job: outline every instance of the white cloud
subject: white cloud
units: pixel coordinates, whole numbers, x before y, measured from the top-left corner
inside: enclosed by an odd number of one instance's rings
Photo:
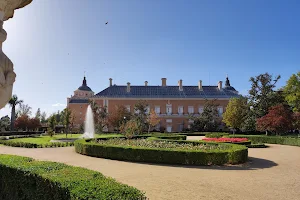
[[[52,105],[54,107],[65,107],[66,105],[65,104],[57,103]]]

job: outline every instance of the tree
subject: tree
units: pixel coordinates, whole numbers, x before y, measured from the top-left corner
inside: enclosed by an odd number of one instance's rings
[[[13,131],[14,131],[14,127],[16,116],[16,106],[23,103],[23,100],[19,100],[17,96],[18,95],[13,95],[9,102],[9,104],[11,107],[12,108],[11,113],[11,119],[10,130]]]
[[[66,138],[67,136],[67,135],[70,129],[70,123],[71,121],[72,113],[70,109],[66,108],[65,110],[64,108],[63,117],[64,120],[63,125],[64,125],[66,130],[65,129]]]
[[[17,115],[20,116],[26,115],[29,116],[32,114],[31,109],[32,109],[28,104],[24,104],[22,102],[19,106],[19,108],[17,112]]]
[[[241,130],[245,131],[249,131],[251,132],[256,131],[256,117],[254,112],[253,109],[250,108],[247,112],[247,116],[246,114],[245,119],[242,125]]]
[[[192,116],[189,118],[193,120],[193,122],[191,125],[191,129],[194,131],[214,131],[218,129],[218,128],[221,124],[221,119],[218,112],[218,106],[215,102],[215,100],[210,101],[206,100],[203,111],[199,116]]]
[[[40,108],[38,108],[36,114],[35,113],[35,118],[39,120],[40,122],[41,120],[41,113]]]
[[[28,120],[27,129],[30,130],[34,131],[38,128],[41,127],[41,124],[39,119],[37,118],[31,118]]]
[[[224,114],[223,115],[223,123],[224,121],[226,125],[232,128],[233,128],[233,134],[235,134],[235,130],[237,129],[241,129],[245,120],[247,115],[247,111],[249,110],[249,107],[247,103],[247,99],[243,97],[239,97],[241,98],[231,98],[226,108],[226,110]]]
[[[29,123],[29,116],[27,115],[21,115],[23,116],[19,116],[16,120],[15,123],[15,127],[18,129],[22,129],[20,130],[26,131]]]
[[[148,102],[143,100],[139,100],[135,105],[134,107],[135,115],[134,113],[134,118],[139,126],[140,126],[139,130],[140,130],[138,134],[142,134],[143,132],[143,131],[147,130],[148,123],[147,120],[149,110],[149,106]]]
[[[55,128],[57,124],[56,119],[56,114],[52,114],[48,119],[49,126],[53,132],[54,130],[55,132]]]
[[[253,108],[256,118],[262,117],[268,113],[269,108],[277,104],[283,102],[278,102],[278,94],[273,90],[276,86],[276,84],[280,78],[279,74],[274,80],[271,74],[265,73],[266,74],[261,74],[255,77],[251,77],[250,80],[251,84],[251,88],[249,91],[249,96],[250,104]]]
[[[293,127],[294,129],[299,131],[300,129],[300,112],[296,112],[294,113],[293,114]]]
[[[300,70],[297,74],[293,74],[289,79],[286,84],[286,85],[283,90],[284,92],[285,99],[292,108],[294,112],[300,112]]]
[[[149,133],[150,133],[150,129],[160,123],[160,120],[156,114],[156,113],[153,109],[149,112],[151,113],[148,115],[147,121],[149,125],[148,132]]]
[[[10,119],[8,115],[5,116],[0,119],[0,131],[8,131],[10,128],[10,122],[11,124]]]
[[[98,132],[102,132],[103,130],[103,128],[107,127],[108,123],[108,116],[107,107],[105,106],[100,106],[94,101],[90,101],[90,105],[94,115],[95,130]]]
[[[41,117],[41,123],[47,123],[47,118],[46,120],[47,116],[46,112],[42,112]]]
[[[125,106],[121,105],[117,105],[115,108],[115,110],[109,115],[108,120],[109,125],[119,130],[121,125],[124,123],[125,123],[131,119],[131,113],[127,110]]]
[[[269,131],[276,133],[276,135],[287,132],[288,131],[292,129],[292,121],[293,123],[292,113],[287,107],[282,104],[280,104],[270,108],[268,114],[258,119],[257,120],[257,129],[260,131],[266,131],[266,135],[268,130]]]

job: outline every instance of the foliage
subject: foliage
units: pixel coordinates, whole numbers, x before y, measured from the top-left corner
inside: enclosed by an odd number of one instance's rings
[[[143,100],[139,100],[135,105],[134,107],[135,115],[134,113],[134,118],[138,125],[140,125],[139,131],[138,134],[142,134],[142,132],[147,130],[148,124],[148,117],[149,113],[147,113],[148,111],[149,106],[148,102]]]
[[[216,132],[213,132],[205,134],[205,137],[208,138],[218,138],[225,137],[229,135],[229,133]]]
[[[3,130],[8,131],[10,128],[10,119],[8,115],[5,116],[0,119],[0,132]]]
[[[180,143],[198,145],[205,144],[209,146],[217,146],[228,145],[229,149],[223,150],[211,149],[213,150],[203,150],[205,149],[197,150],[176,149],[160,148],[156,148],[128,146],[115,145],[105,144],[101,144],[93,142],[89,142],[85,140],[76,140],[75,143],[75,151],[78,153],[90,156],[104,158],[120,160],[131,161],[144,162],[161,163],[172,164],[195,165],[211,165],[213,164],[220,165],[228,163],[235,164],[246,162],[248,158],[248,151],[246,147],[242,145],[238,145],[222,143],[210,143],[199,141],[174,141],[180,144]]]
[[[35,130],[40,127],[41,127],[41,124],[39,119],[35,118],[30,118],[28,121],[27,130]]]
[[[15,127],[18,129],[20,129],[24,131],[27,129],[29,121],[29,116],[27,115],[23,115],[19,117],[18,117],[15,122]]]
[[[157,115],[155,111],[153,109],[149,112],[151,113],[147,116],[147,121],[149,125],[148,132],[149,134],[151,129],[153,127],[154,127],[160,123],[160,120]]]
[[[42,111],[41,118],[41,123],[47,123],[47,115],[45,111],[43,113]]]
[[[250,142],[247,138],[205,138],[201,140],[215,142],[230,143],[238,144],[247,145],[251,144],[251,140]]]
[[[292,129],[292,120],[293,122],[292,116],[292,112],[283,105],[281,104],[276,106],[271,107],[268,114],[258,119],[257,120],[257,129],[260,131],[268,131],[275,132],[277,136],[278,134],[287,132],[287,131]]]
[[[300,130],[300,112],[297,112],[293,113],[293,128],[296,130]]]
[[[256,117],[254,112],[253,109],[249,109],[251,110],[248,110],[247,115],[246,114],[245,119],[243,123],[242,122],[241,130],[244,131],[249,131],[251,132],[256,131]]]
[[[272,75],[265,73],[266,74],[261,74],[255,77],[251,77],[250,80],[251,84],[251,88],[249,91],[249,96],[250,104],[253,108],[256,118],[262,117],[268,113],[269,108],[277,104],[283,102],[278,102],[278,98],[277,93],[273,90],[276,86],[277,81],[280,79],[280,75],[276,77],[273,79]]]
[[[63,125],[65,126],[65,130],[66,138],[70,130],[70,125],[72,117],[72,113],[70,109],[66,108],[65,110],[64,108],[63,117]]]
[[[41,112],[40,108],[38,108],[36,114],[35,113],[35,118],[39,120],[40,122],[41,120]]]
[[[276,144],[286,145],[295,146],[300,146],[300,139],[298,138],[294,138],[278,136],[274,136],[256,135],[233,135],[228,137],[239,137],[248,138],[253,143],[259,143]]]
[[[124,130],[123,130],[125,137],[129,138],[133,138],[132,137],[140,132],[140,127],[142,127],[138,124],[139,122],[137,121],[132,119],[125,123]]]
[[[9,102],[9,104],[11,107],[12,108],[11,113],[11,119],[10,130],[13,131],[15,126],[14,123],[15,123],[16,115],[16,106],[22,104],[23,102],[23,100],[18,99],[17,95],[13,95]]]
[[[293,111],[297,111],[300,112],[300,70],[297,74],[293,74],[289,79],[287,82],[286,86],[284,88],[284,93],[285,99],[288,103],[293,109]]]
[[[121,105],[117,105],[119,106],[116,106],[114,111],[110,114],[108,118],[108,122],[110,125],[118,130],[119,130],[121,125],[124,123],[125,123],[130,120],[131,116],[131,113],[127,110],[125,106]]]
[[[248,111],[250,107],[249,106],[245,97],[241,97],[239,98],[231,98],[226,108],[226,110],[224,114],[223,115],[223,123],[224,121],[226,125],[234,129],[233,133],[234,132],[235,134],[235,129],[241,129],[247,116]]]
[[[117,200],[121,199],[128,200],[137,200],[146,199],[143,192],[140,191],[135,188],[118,182],[111,178],[107,178],[102,174],[98,172],[78,167],[69,166],[61,163],[42,161],[38,161],[31,158],[8,155],[0,155],[0,200],[16,199],[45,200],[69,200],[106,199]]]
[[[54,131],[55,131],[55,128],[57,124],[56,118],[57,120],[56,114],[52,114],[48,119],[49,127],[50,128]]]
[[[193,120],[193,122],[191,125],[191,129],[194,131],[214,131],[218,129],[218,128],[221,124],[221,119],[219,115],[217,107],[219,106],[214,102],[216,101],[210,101],[206,100],[203,111],[199,116],[192,116],[189,118]]]
[[[32,114],[32,110],[31,112],[32,108],[27,104],[20,103],[22,104],[19,105],[19,109],[17,111],[17,116],[21,116],[25,115],[30,116]]]
[[[107,107],[105,106],[100,106],[94,101],[90,101],[91,108],[93,112],[94,116],[95,129],[97,133],[99,133],[103,132],[103,129],[108,126],[108,116]]]

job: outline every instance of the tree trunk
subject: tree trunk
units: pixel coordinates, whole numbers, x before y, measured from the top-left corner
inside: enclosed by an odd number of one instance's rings
[[[148,132],[149,135],[150,133],[151,125],[149,125]]]
[[[268,131],[266,129],[266,137],[268,135]]]
[[[11,118],[10,131],[14,131],[14,127],[15,117],[15,105],[13,105],[12,108],[11,114]]]
[[[233,129],[233,135],[235,135],[235,130],[237,129]]]

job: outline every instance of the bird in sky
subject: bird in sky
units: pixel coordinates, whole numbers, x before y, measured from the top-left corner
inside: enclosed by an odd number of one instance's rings
[[[107,25],[108,23],[109,22],[104,23]]]

